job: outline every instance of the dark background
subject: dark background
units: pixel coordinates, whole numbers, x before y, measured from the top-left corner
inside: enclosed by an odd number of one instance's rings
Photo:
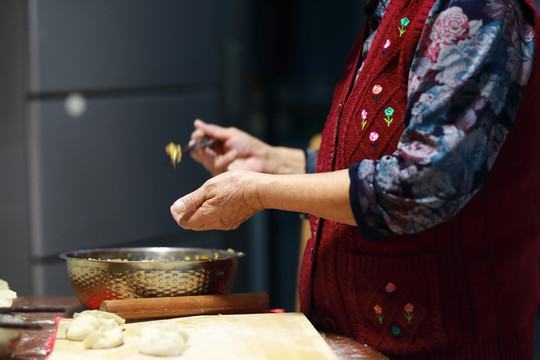
[[[235,231],[198,233],[179,229],[169,215],[169,206],[181,196],[197,188],[210,176],[196,163],[187,158],[174,170],[166,163],[163,148],[170,141],[187,143],[195,117],[226,126],[237,126],[274,145],[305,148],[311,136],[321,131],[331,100],[334,85],[339,76],[348,51],[364,21],[362,1],[275,0],[1,0],[0,9],[0,275],[21,295],[51,295],[72,296],[64,263],[57,255],[64,251],[86,248],[126,246],[189,246],[233,248],[248,254],[241,262],[234,292],[267,291],[273,307],[294,310],[300,220],[298,214],[276,211],[262,211]],[[79,117],[66,113],[65,100],[73,93],[81,94],[88,104],[85,112]]]

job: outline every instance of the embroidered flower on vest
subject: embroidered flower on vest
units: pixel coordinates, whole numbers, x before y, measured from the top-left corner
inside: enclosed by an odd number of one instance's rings
[[[388,128],[390,125],[390,124],[393,120],[392,116],[394,112],[394,109],[390,107],[388,107],[384,112],[386,116],[384,120],[387,122]]]
[[[391,41],[388,39],[387,39],[383,47],[382,53],[383,51],[383,56],[387,53],[390,45],[391,45]]]
[[[367,122],[367,120],[366,119],[368,114],[366,110],[364,108],[361,113],[361,117],[362,121],[361,122],[362,130],[363,130]]]
[[[374,131],[370,133],[369,138],[371,142],[372,147],[375,149],[378,144],[377,139],[379,138],[379,134],[376,132]]]
[[[381,96],[381,93],[383,89],[382,86],[378,85],[374,85],[373,90],[372,88],[373,97],[375,101],[376,104],[377,102]]]
[[[401,334],[401,329],[397,326],[392,326],[392,333],[398,342],[400,341],[401,337],[400,332]]]
[[[375,313],[377,318],[382,325],[382,320],[384,315],[382,313],[382,307],[378,305],[375,305],[374,308]]]
[[[404,314],[403,314],[407,319],[410,324],[411,320],[413,317],[414,306],[411,303],[407,303],[404,307],[404,309],[406,313]]]
[[[394,291],[396,290],[396,286],[391,282],[390,282],[385,286],[385,290],[390,298],[393,298],[394,294],[395,296]]]
[[[399,36],[401,37],[406,30],[405,28],[409,25],[409,19],[406,17],[405,17],[401,19],[401,27],[398,27],[400,34]]]

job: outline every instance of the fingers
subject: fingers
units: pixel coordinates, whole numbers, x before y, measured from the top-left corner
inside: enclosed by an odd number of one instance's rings
[[[212,149],[208,148],[204,148],[199,150],[190,152],[190,156],[195,160],[200,163],[208,170],[211,172],[213,172],[215,159],[217,155]]]
[[[205,182],[199,189],[177,200],[171,207],[171,213],[178,225],[185,229],[196,230],[233,230],[258,211],[263,209],[257,194],[257,181],[262,175],[247,171],[235,171],[222,174],[214,177]]]
[[[175,201],[170,210],[176,222],[181,226],[184,222],[184,218],[190,216],[201,206],[204,201],[204,195],[203,190],[199,189]]]
[[[195,132],[198,130],[202,132],[204,136],[205,135],[211,138],[215,138],[223,142],[227,140],[230,136],[230,128],[226,128],[213,124],[208,124],[197,118],[194,122],[194,127],[196,128]]]
[[[189,143],[190,145],[197,140],[201,139],[205,134],[202,130],[198,129],[196,129],[192,132],[190,141]]]
[[[221,156],[216,157],[215,162],[215,167],[217,171],[222,172],[227,171],[230,164],[237,158],[238,154],[236,150],[230,150],[230,151]]]
[[[179,199],[172,205],[170,210],[173,217],[179,226],[185,229],[193,230],[197,231],[214,229],[229,230],[216,220],[220,218],[216,216],[215,211],[209,211],[206,197],[205,186],[202,187],[192,193],[185,196]]]

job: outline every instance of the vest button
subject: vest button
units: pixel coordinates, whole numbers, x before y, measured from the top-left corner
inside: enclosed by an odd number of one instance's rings
[[[337,327],[334,321],[330,316],[327,316],[323,318],[322,324],[326,330],[333,332],[337,331]]]
[[[314,254],[314,248],[313,246],[310,250],[310,259],[313,263],[314,259],[312,258],[314,257],[313,252]]]

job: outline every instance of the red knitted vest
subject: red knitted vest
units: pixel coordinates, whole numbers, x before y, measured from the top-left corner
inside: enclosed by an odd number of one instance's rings
[[[413,354],[415,359],[533,359],[535,317],[538,305],[538,264],[540,233],[540,153],[535,149],[540,142],[540,103],[533,94],[540,94],[540,34],[538,13],[532,0],[525,0],[535,17],[535,57],[533,71],[517,116],[503,147],[484,185],[460,213],[450,220],[420,233],[367,242],[363,241],[358,228],[311,216],[312,237],[306,246],[299,283],[301,310],[321,327],[344,334],[389,354]],[[367,158],[378,158],[394,152],[403,130],[403,119],[407,103],[407,75],[424,23],[435,0],[391,0],[358,80],[353,82],[365,34],[359,36],[350,53],[343,74],[336,87],[333,104],[324,129],[317,167],[318,172],[338,170]]]

